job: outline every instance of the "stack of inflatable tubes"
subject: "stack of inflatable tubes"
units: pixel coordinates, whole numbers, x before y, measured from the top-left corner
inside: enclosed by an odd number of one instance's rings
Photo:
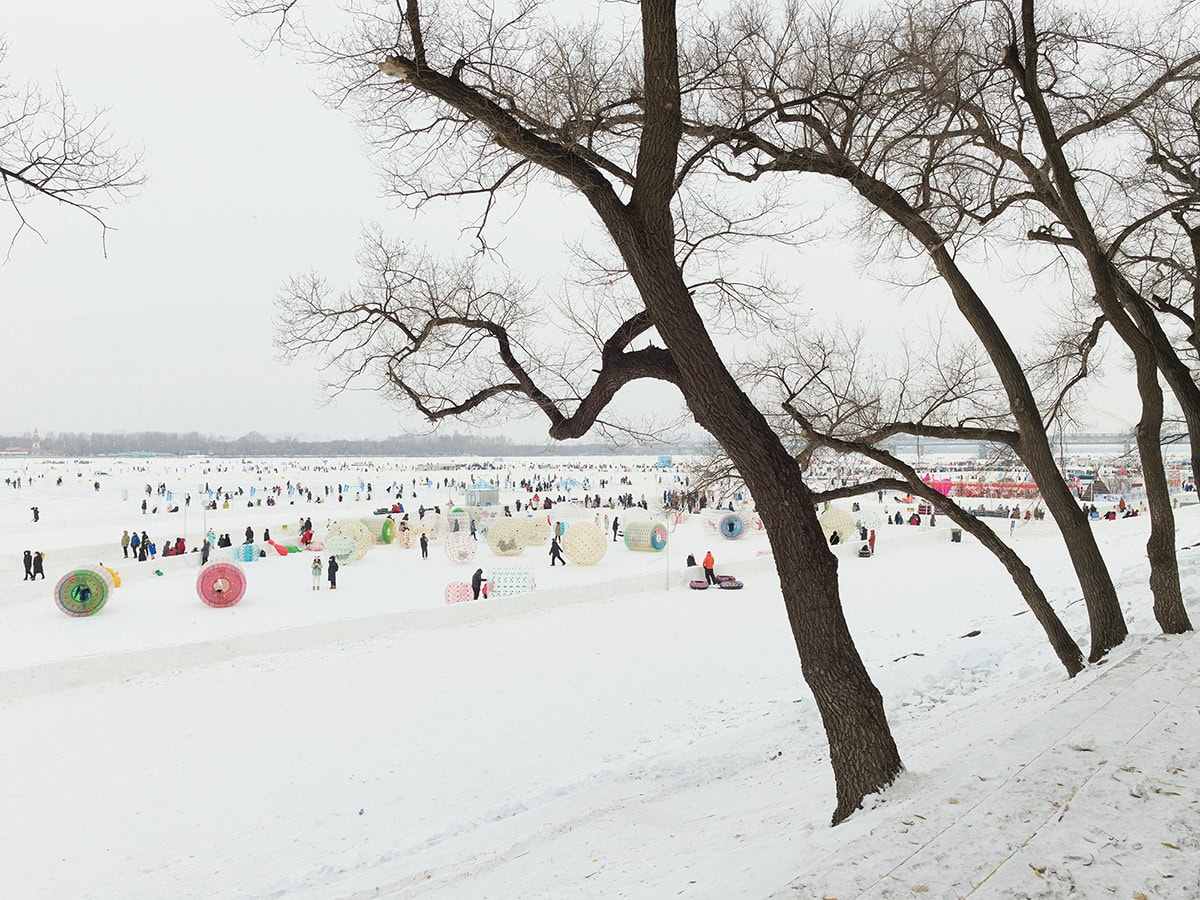
[[[216,608],[226,608],[234,605],[242,599],[246,589],[246,579],[244,571],[236,562],[219,561],[210,563],[202,567],[196,581],[197,594],[206,605]]]
[[[721,589],[732,590],[742,589],[744,586],[743,582],[730,575],[716,575],[717,583],[715,586]],[[704,590],[711,586],[706,580],[700,579],[689,581],[689,587],[696,590]]]
[[[98,569],[82,568],[67,573],[55,584],[54,595],[56,605],[66,614],[73,617],[84,617],[93,615],[104,606],[111,592],[114,581],[111,575]]]

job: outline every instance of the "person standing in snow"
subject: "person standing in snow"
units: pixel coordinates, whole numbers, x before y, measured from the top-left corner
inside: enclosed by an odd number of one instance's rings
[[[484,579],[482,567],[475,571],[472,577],[471,583],[473,592],[473,599],[478,601]]]
[[[206,565],[209,558],[211,548],[211,544],[208,538],[206,537],[203,542],[201,548],[201,565]]]
[[[25,575],[24,580],[32,580],[32,566],[33,562],[32,557],[32,552],[27,549],[24,553],[23,560]]]
[[[614,517],[612,524],[613,542],[616,542],[617,540],[619,525],[619,517]]]
[[[428,538],[426,533],[422,532],[419,541],[422,557],[423,558],[428,558]]]
[[[707,551],[702,563],[705,575],[706,583],[712,585],[717,583],[717,579],[714,572],[715,562],[713,555],[711,551]]]
[[[313,580],[312,590],[320,590],[320,584],[322,572],[322,560],[319,555],[314,558],[311,569]]]
[[[331,591],[337,588],[337,572],[340,567],[335,557],[331,555],[328,562],[327,573]]]
[[[33,553],[32,562],[32,576],[31,580],[36,580],[37,576],[40,575],[44,581],[45,577],[43,566],[44,554],[40,551]]]
[[[557,536],[551,538],[549,554],[551,559],[551,566],[553,567],[556,561],[562,563],[565,567],[565,562]]]
[[[131,543],[131,537],[127,529],[123,533],[120,544],[123,550],[124,558],[129,558],[129,551]]]

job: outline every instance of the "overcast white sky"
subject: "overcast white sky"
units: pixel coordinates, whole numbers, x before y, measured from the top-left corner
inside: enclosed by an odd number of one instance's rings
[[[83,216],[40,205],[26,210],[46,240],[24,234],[0,269],[6,342],[0,373],[9,390],[0,415],[0,431],[190,430],[232,436],[254,431],[328,437],[370,437],[424,429],[413,413],[396,413],[363,391],[321,406],[320,380],[309,365],[279,363],[271,349],[273,301],[285,276],[314,268],[342,285],[352,279],[361,224],[370,219],[413,234],[412,215],[379,198],[378,182],[352,123],[313,96],[316,73],[283,56],[257,56],[210,0],[115,0],[111,2],[8,0],[1,29],[10,49],[2,70],[10,84],[32,79],[49,88],[58,76],[80,107],[106,107],[113,132],[144,152],[148,183],[131,202],[110,209],[106,260],[98,227]],[[877,316],[880,285],[853,277],[853,253],[824,250],[806,259],[804,303]],[[528,228],[546,254],[560,255],[565,231],[573,225],[573,202],[548,192],[531,200],[516,227]],[[1138,416],[1120,375],[1103,394],[1096,429],[1125,427]],[[424,238],[453,251],[457,230],[422,230]],[[544,436],[544,426],[534,419],[508,431],[518,437]],[[670,395],[650,393],[656,403],[671,403]]]

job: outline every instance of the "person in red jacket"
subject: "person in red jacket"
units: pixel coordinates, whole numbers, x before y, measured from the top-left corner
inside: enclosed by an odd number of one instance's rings
[[[715,562],[712,552],[707,551],[702,563],[704,570],[707,584],[713,585],[718,583],[714,571]]]

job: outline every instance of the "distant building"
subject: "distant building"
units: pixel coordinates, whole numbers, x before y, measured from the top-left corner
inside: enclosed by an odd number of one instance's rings
[[[470,507],[482,507],[500,504],[500,493],[499,488],[485,482],[477,482],[465,491],[464,505]]]
[[[15,445],[6,447],[0,451],[0,455],[7,456],[24,456],[40,453],[40,437],[36,426],[31,439],[32,447],[26,447]]]

